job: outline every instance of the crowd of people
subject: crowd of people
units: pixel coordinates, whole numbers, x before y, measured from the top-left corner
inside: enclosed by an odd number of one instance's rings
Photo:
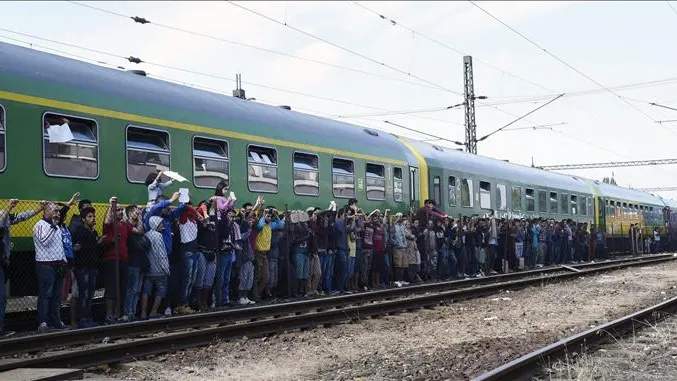
[[[196,203],[182,198],[178,191],[167,197],[164,192],[173,182],[160,182],[162,172],[150,174],[147,180],[148,202],[145,206],[129,205],[124,207],[112,196],[101,229],[97,230],[97,210],[77,193],[66,203],[42,202],[37,210],[13,214],[19,200],[11,200],[8,208],[0,213],[4,261],[6,266],[10,252],[9,227],[43,213],[33,230],[38,288],[38,332],[75,327],[82,328],[95,326],[92,315],[92,302],[100,276],[105,290],[106,313],[105,324],[157,318],[163,315],[182,314],[235,305],[248,305],[282,296],[310,296],[352,292],[426,281],[476,277],[551,265],[606,259],[605,233],[573,221],[484,218],[475,216],[456,219],[437,210],[434,201],[426,200],[422,208],[410,216],[378,210],[365,213],[354,198],[341,208],[333,200],[327,208],[310,207],[305,210],[280,211],[260,197],[253,203],[245,203],[236,209],[237,200],[225,180],[220,182],[211,198]],[[59,313],[64,292],[68,293],[71,315],[69,324],[64,323]],[[1,275],[0,335],[9,335],[1,329],[5,308],[4,270]],[[65,218],[74,205],[79,209],[66,226]]]

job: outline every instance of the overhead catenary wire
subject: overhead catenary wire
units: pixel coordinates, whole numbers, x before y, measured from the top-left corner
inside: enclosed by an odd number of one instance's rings
[[[168,65],[144,60],[138,57],[130,56],[108,52],[103,50],[90,48],[25,33],[11,30],[0,27],[0,31],[16,34],[27,37],[73,48],[83,50],[116,58],[137,64],[142,63],[167,69],[179,71],[192,74],[234,82],[234,78],[225,77],[221,75],[211,73],[207,73],[196,70]],[[243,84],[264,88],[271,90],[297,95],[309,98],[316,99],[358,107],[384,112],[388,112],[393,111],[380,107],[367,105],[344,100],[292,90],[284,89],[264,84],[254,82],[242,81]],[[451,121],[420,115],[412,115],[412,117],[434,121],[442,123],[455,123]],[[24,43],[30,44],[28,41]]]
[[[312,63],[373,77],[407,84],[447,92],[454,92],[450,90],[418,81],[413,81],[400,78],[391,77],[347,66],[332,63],[311,58],[304,57],[276,50],[236,41],[174,26],[153,21],[153,23],[144,17],[126,15],[103,8],[74,1],[68,1],[72,4],[98,11],[133,21],[140,24],[148,24],[152,26],[183,33],[229,44],[247,48],[298,60]]]
[[[667,4],[671,9],[674,14],[677,15],[677,9],[672,5],[670,1],[666,1]]]
[[[573,71],[615,96],[620,100],[634,109],[655,123],[655,119],[647,113],[639,108],[616,93],[612,90],[581,71],[562,59],[540,45],[505,22],[480,6],[471,0],[468,0],[471,4],[519,36],[526,41],[533,45],[546,54],[564,65]]]
[[[463,95],[461,92],[453,90],[439,84],[390,65],[349,48],[306,31],[268,16],[262,13],[231,1],[225,1],[230,4],[267,20],[291,29],[310,38],[324,43],[378,65],[399,73],[410,77],[431,85],[458,95]]]

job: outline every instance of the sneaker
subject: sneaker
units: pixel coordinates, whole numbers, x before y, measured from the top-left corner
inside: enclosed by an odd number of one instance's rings
[[[256,301],[251,300],[247,299],[249,304],[252,305],[256,304]]]
[[[69,326],[64,323],[60,321],[57,325],[55,325],[54,329],[57,330],[64,330],[69,329]]]
[[[109,317],[106,317],[104,323],[107,325],[112,325],[116,323],[117,322],[115,317],[111,316],[107,316]]]
[[[243,297],[244,298],[240,298],[238,302],[239,305],[247,305],[249,304],[249,300],[248,299]]]
[[[47,333],[49,328],[48,329],[47,323],[44,322],[40,324],[38,328],[38,333],[43,334],[43,333]]]
[[[185,314],[194,313],[195,311],[187,305],[183,305],[183,306],[178,307],[176,311],[179,314]]]
[[[164,315],[167,316],[171,316],[172,314],[172,309],[169,307],[167,307],[164,312]]]
[[[499,273],[494,270],[493,270],[489,272],[491,273],[489,274],[493,275],[497,275]]]
[[[131,321],[131,319],[128,315],[124,315],[116,321],[119,323],[127,323]]]
[[[403,281],[400,282],[400,283],[405,286],[410,284],[408,283],[410,282]]]

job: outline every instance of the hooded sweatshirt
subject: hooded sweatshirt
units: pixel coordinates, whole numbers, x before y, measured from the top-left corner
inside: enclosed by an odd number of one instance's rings
[[[149,220],[150,230],[145,234],[151,244],[151,249],[148,255],[150,264],[150,270],[147,276],[168,276],[170,271],[168,255],[163,238],[163,234],[158,230],[163,226],[163,218],[156,216],[152,216]]]

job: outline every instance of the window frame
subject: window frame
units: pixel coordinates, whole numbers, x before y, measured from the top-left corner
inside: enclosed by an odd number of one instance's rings
[[[43,173],[48,177],[76,179],[81,180],[91,180],[95,181],[99,179],[101,170],[100,143],[100,130],[98,122],[92,118],[52,111],[44,111],[41,118],[41,139],[42,165]],[[49,114],[60,116],[68,118],[74,118],[93,122],[96,128],[96,139],[97,173],[95,177],[73,176],[69,175],[51,174],[48,173],[46,168],[45,145],[46,141],[44,127],[46,116]],[[5,118],[5,137],[6,139],[7,123]],[[5,140],[5,155],[6,155],[7,145]],[[5,168],[4,167],[0,172],[4,172]],[[5,158],[5,166],[6,168],[6,157]],[[58,144],[66,144],[64,143],[55,143]]]
[[[195,135],[192,137],[191,144],[192,164],[193,186],[200,189],[214,189],[214,187],[201,186],[196,184],[195,169],[195,139],[202,139],[211,140],[215,142],[225,143],[226,147],[226,155],[227,159],[203,158],[209,160],[224,161],[228,163],[228,181],[229,183],[231,178],[230,174],[231,170],[231,165],[230,146],[228,141],[224,139],[215,138],[201,135]],[[171,162],[171,149],[170,151],[170,164]]]
[[[512,212],[522,212],[524,207],[523,202],[523,195],[522,188],[524,188],[520,185],[512,185],[511,192],[511,202]],[[518,190],[519,195],[518,200],[519,205],[516,209],[514,196],[515,194],[515,190]]]
[[[491,182],[487,181],[478,180],[479,190],[480,199],[479,200],[479,204],[480,209],[485,210],[492,210],[492,195],[491,186],[492,186]],[[487,207],[482,206],[482,192],[486,192],[483,194],[488,194],[489,198],[489,206]],[[482,183],[490,185],[489,186],[489,190],[487,191],[482,189]]]
[[[337,156],[333,156],[331,160],[331,164],[332,186],[332,195],[337,198],[341,198],[345,199],[356,198],[357,194],[357,186],[356,182],[357,176],[356,172],[355,161],[351,159],[345,157]],[[334,161],[335,159],[351,162],[353,171],[351,175],[352,175],[353,179],[353,184],[354,196],[342,196],[335,193],[334,172]]]
[[[531,212],[536,213],[536,190],[533,188],[525,188],[525,196],[526,204],[525,211],[527,212]],[[533,209],[529,211],[529,204],[528,202],[530,196],[533,201]],[[528,191],[532,191],[532,194],[533,195],[529,196]]]
[[[401,203],[405,202],[404,201],[404,171],[402,167],[393,167],[392,170],[393,170],[392,174],[393,188],[393,198],[394,202]],[[400,187],[401,191],[401,200],[398,201],[395,196],[397,194],[395,190],[396,189],[395,185],[396,181],[397,181],[400,181],[401,185]],[[395,174],[398,169],[400,170],[400,179],[398,180],[397,179]]]
[[[554,191],[550,191],[548,195],[548,210],[550,214],[558,214],[559,212],[559,193]],[[554,195],[554,206],[553,203],[553,193]],[[553,205],[554,207],[554,212],[553,209]]]
[[[320,158],[318,154],[310,152],[294,150],[292,153],[291,161],[292,177],[292,189],[295,195],[313,197],[320,197],[321,185],[320,178],[321,174],[320,165]],[[296,188],[294,183],[295,179],[296,170],[304,172],[316,172],[318,181],[317,190],[317,194],[303,193],[297,193]],[[295,169],[295,158],[296,154],[298,154],[314,156],[317,164],[317,168],[313,170],[309,169]]]
[[[560,207],[560,213],[564,215],[569,215],[570,213],[570,194],[568,193],[560,193],[559,198],[560,196],[560,203],[559,201]],[[563,198],[565,202],[563,204],[562,202]]]
[[[280,190],[280,173],[279,169],[280,165],[279,154],[278,149],[272,146],[269,146],[252,143],[248,143],[246,147],[245,155],[246,159],[245,161],[246,171],[247,176],[246,177],[247,188],[249,192],[255,193],[278,194]],[[276,191],[252,190],[250,186],[249,175],[249,164],[250,166],[249,155],[250,149],[252,146],[258,148],[269,149],[274,151],[275,155],[275,164],[273,165],[265,163],[256,163],[253,165],[272,167],[276,169],[277,176],[276,177]]]
[[[386,200],[387,196],[387,172],[386,174],[387,169],[385,165],[383,164],[369,162],[365,162],[365,166],[364,189],[366,199],[372,201],[382,201]],[[370,198],[369,196],[367,187],[368,187],[367,181],[369,178],[376,179],[382,179],[384,183],[383,198]],[[369,165],[382,167],[383,171],[383,176],[379,177],[375,176],[369,176],[367,169]],[[333,165],[332,168],[333,171]]]
[[[548,194],[547,190],[543,189],[537,189],[536,191],[537,205],[538,213],[547,214],[548,212],[549,207],[548,198]],[[544,203],[543,208],[541,208],[540,201],[541,195],[543,195]]]
[[[497,205],[496,209],[500,211],[507,211],[508,207],[507,196],[507,185],[502,183],[497,183],[496,186]],[[501,207],[502,198],[506,199],[505,200],[505,204],[504,207]]]
[[[474,208],[474,188],[473,179],[468,177],[463,177],[462,176],[460,185],[461,187],[461,207],[466,208]],[[463,181],[465,181],[468,185],[468,191],[469,205],[463,205],[462,195],[463,191]]]
[[[127,181],[132,184],[144,184],[144,181],[134,181],[130,180],[128,167],[129,163],[128,153],[129,151],[128,143],[129,139],[128,138],[129,128],[133,128],[152,131],[166,133],[168,138],[167,142],[169,147],[169,171],[172,167],[171,142],[171,133],[168,131],[160,128],[156,128],[141,126],[140,125],[128,124],[125,128],[124,136],[125,140],[125,169]],[[136,150],[135,148],[131,150]]]
[[[4,140],[4,150],[3,155],[4,155],[2,168],[0,168],[0,173],[6,172],[7,164],[7,159],[8,157],[7,152],[8,148],[7,139],[7,119],[6,110],[3,104],[0,104],[0,124],[2,124],[3,129],[0,129],[0,134]],[[98,125],[97,127],[97,136],[98,134]],[[43,151],[44,149],[44,141],[43,143]],[[44,152],[43,154],[43,161],[44,159]],[[44,163],[43,166],[44,169]],[[97,138],[98,140],[98,135]]]

